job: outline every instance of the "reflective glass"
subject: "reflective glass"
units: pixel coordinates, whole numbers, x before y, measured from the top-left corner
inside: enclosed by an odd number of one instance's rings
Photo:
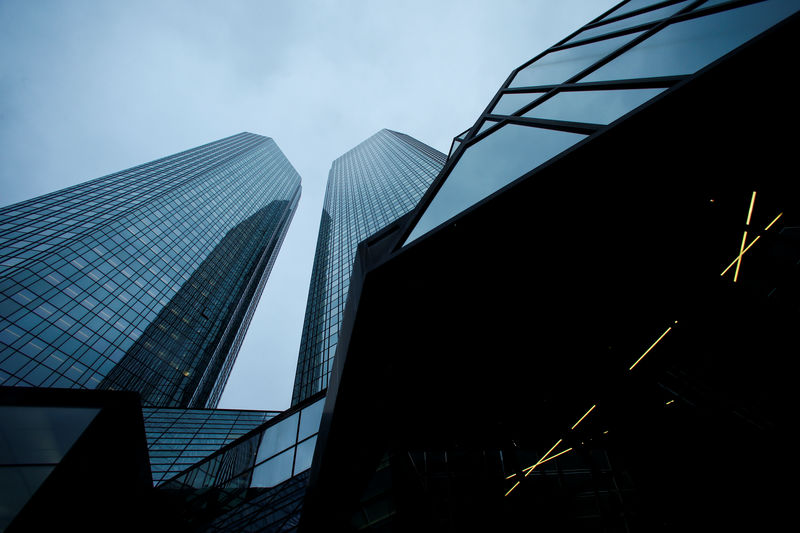
[[[454,139],[454,141],[452,144],[451,150],[448,155],[449,156],[450,156],[457,150],[461,143],[462,142],[457,139]]]
[[[522,115],[526,117],[570,121],[603,124],[608,124],[665,90],[663,87],[655,89],[638,89],[587,91],[563,91]]]
[[[586,30],[582,32],[568,42],[570,43],[609,33],[613,31],[629,28],[642,24],[660,19],[665,18],[675,13],[687,5],[694,0],[685,0],[685,1],[638,15],[598,27]]]
[[[319,431],[320,422],[325,402],[324,398],[302,410],[298,438],[298,440],[302,440]]]
[[[519,71],[509,87],[519,87],[562,83],[628,42],[640,34],[636,33],[608,39],[547,54],[532,64]]]
[[[0,411],[0,464],[54,464],[59,462],[98,413],[100,409],[92,408],[15,406],[1,406]]]
[[[627,3],[608,15],[609,16],[605,18],[609,18],[619,16],[654,4],[659,3],[664,0],[632,0]]]
[[[268,428],[264,432],[257,456],[256,463],[263,461],[278,452],[294,444],[296,441],[299,413],[296,413],[286,419]]]
[[[294,452],[294,447],[258,466],[254,470],[250,487],[271,487],[276,485],[292,476],[292,468]]]
[[[538,98],[542,96],[542,93],[509,93],[503,95],[491,111],[492,114],[509,115]]]
[[[475,144],[467,148],[417,223],[406,242],[411,242],[447,220],[583,139],[586,135],[508,124]]]
[[[476,135],[481,133],[490,127],[495,125],[499,122],[493,121],[488,120],[483,122],[483,123],[479,129],[476,133]]]
[[[295,462],[294,475],[295,475],[311,467],[317,436],[315,436],[299,444],[296,449],[297,449]]]
[[[670,25],[589,75],[581,81],[596,81],[687,74],[693,73],[775,24],[800,8],[800,3],[795,0],[772,0]]]

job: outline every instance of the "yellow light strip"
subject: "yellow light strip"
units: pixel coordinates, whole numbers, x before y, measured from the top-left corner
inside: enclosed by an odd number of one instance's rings
[[[667,400],[666,405],[670,405],[670,404],[674,403],[675,400],[673,399],[668,401]]]
[[[571,427],[571,430],[573,430],[580,424],[583,419],[587,416],[595,409],[596,405],[597,404],[595,404]]]
[[[518,480],[512,487],[505,495],[506,498],[520,483]]]
[[[747,245],[737,258],[735,258],[721,274],[722,277],[726,273],[740,260],[741,256],[749,250],[760,238],[758,235],[749,245]],[[763,231],[769,230],[782,215],[784,213],[779,213],[770,223],[770,224],[765,227]]]
[[[541,457],[533,467],[535,468],[536,465],[541,464],[543,463],[548,456],[562,441],[562,439],[559,439],[553,447]],[[526,477],[533,471],[532,467],[531,469],[527,471],[524,477]]]
[[[766,231],[781,217],[783,213],[782,212],[777,216],[776,216],[774,220],[763,230]]]
[[[636,361],[628,370],[632,370],[654,347],[664,338],[664,336],[672,329],[671,325],[640,357]]]
[[[756,191],[753,191],[753,192],[750,205],[746,224],[748,227],[750,224],[751,218],[754,206],[754,204],[756,196]]]
[[[522,471],[527,473],[531,471],[540,465],[550,461],[556,458],[573,450],[573,448],[569,448],[562,451],[552,456],[538,462],[522,470]],[[512,473],[504,479],[510,479],[516,476],[516,473]]]
[[[740,253],[738,257],[733,281],[735,282],[737,281],[740,268],[741,264],[742,256],[744,252],[745,244],[747,236],[747,232],[745,229],[740,249]]]

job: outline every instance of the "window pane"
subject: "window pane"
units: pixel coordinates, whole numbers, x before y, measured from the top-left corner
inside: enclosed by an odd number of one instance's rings
[[[583,139],[584,135],[517,125],[507,124],[466,150],[413,229],[406,242],[411,242],[447,220]]]
[[[639,9],[640,9],[660,2],[664,0],[632,0],[626,4],[615,11],[609,14],[607,18],[619,16],[633,11]]]
[[[298,445],[295,463],[294,475],[304,471],[311,467],[317,436],[315,436]]]
[[[685,0],[685,1],[618,21],[595,28],[589,29],[580,33],[568,42],[570,43],[609,33],[614,31],[632,27],[649,22],[668,17],[684,7],[693,0]]]
[[[291,477],[294,452],[294,447],[285,452],[258,466],[254,470],[250,487],[272,487]]]
[[[320,422],[324,406],[325,399],[323,398],[302,410],[301,417],[298,440],[302,440],[319,431]]]
[[[671,25],[667,27],[586,77],[581,81],[596,81],[687,74],[693,73],[775,24],[800,8],[800,4],[795,0],[771,0]]]
[[[274,425],[265,430],[257,455],[256,463],[264,460],[278,452],[292,445],[296,442],[297,429],[299,414],[296,413],[288,418]]]
[[[605,124],[609,123],[654,97],[666,89],[658,88],[656,89],[637,89],[590,91],[561,92],[523,115],[525,117]]]
[[[543,93],[509,93],[502,96],[494,107],[491,112],[492,114],[509,115],[538,98],[542,96]]]
[[[518,72],[509,87],[519,87],[562,83],[639,35],[638,33],[618,37],[550,53]]]

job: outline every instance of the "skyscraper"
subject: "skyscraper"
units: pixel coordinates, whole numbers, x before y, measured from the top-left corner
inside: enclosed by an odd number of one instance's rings
[[[130,390],[139,392],[145,405],[161,407],[213,407],[217,404],[258,300],[293,215],[300,195],[300,177],[272,139],[249,133],[243,133],[0,209],[0,378],[3,385]]]
[[[326,388],[329,380],[356,251],[359,243],[380,229],[412,210],[441,169],[446,158],[444,154],[405,134],[383,129],[334,161],[328,176],[328,182],[311,278],[292,398],[293,405]]]
[[[360,242],[413,209],[444,164],[445,155],[405,134],[383,129],[334,161],[330,171],[316,249],[293,392],[292,405],[326,388],[329,380],[341,322],[347,297],[356,249]]]

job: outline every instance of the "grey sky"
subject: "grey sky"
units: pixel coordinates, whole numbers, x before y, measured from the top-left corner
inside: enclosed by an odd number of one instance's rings
[[[10,204],[244,131],[272,137],[303,178],[303,197],[220,405],[227,408],[284,409],[289,405],[313,255],[328,171],[331,161],[383,127],[406,133],[446,153],[453,136],[470,126],[511,70],[618,2],[614,0],[444,1],[84,1],[0,0],[0,205]]]

